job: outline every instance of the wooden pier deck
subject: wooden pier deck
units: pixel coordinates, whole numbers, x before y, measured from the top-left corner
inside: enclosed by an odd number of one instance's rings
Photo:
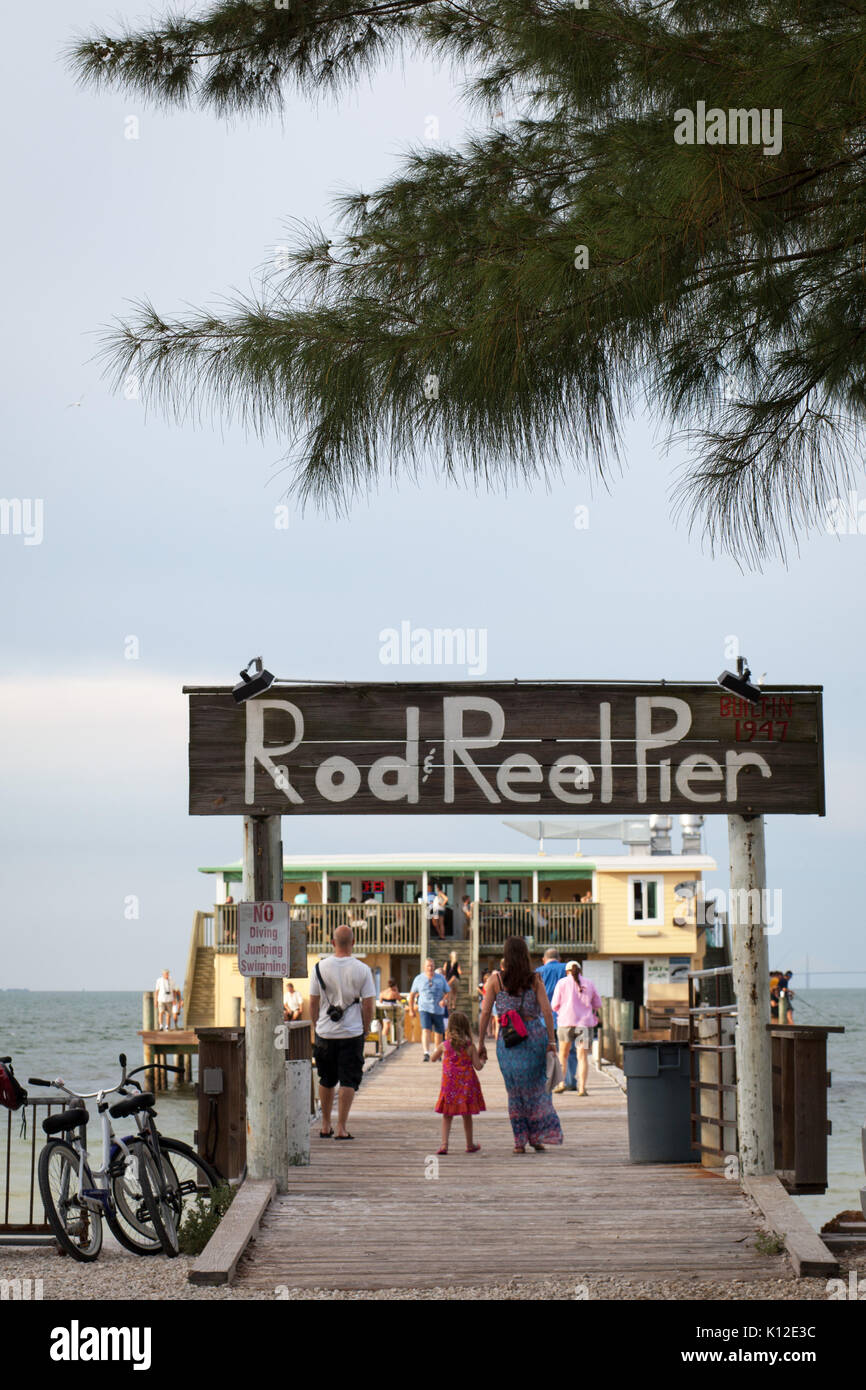
[[[298,1288],[375,1289],[499,1283],[518,1272],[523,1278],[576,1277],[747,1279],[784,1276],[790,1268],[780,1257],[760,1256],[753,1247],[757,1224],[738,1185],[695,1165],[629,1165],[625,1097],[613,1079],[591,1067],[586,1098],[568,1092],[555,1098],[565,1134],[562,1147],[514,1157],[505,1090],[493,1053],[480,1077],[488,1109],[474,1122],[480,1153],[466,1155],[461,1120],[454,1120],[449,1155],[438,1159],[438,1177],[427,1177],[439,1142],[439,1117],[432,1112],[439,1089],[440,1065],[422,1063],[420,1046],[407,1043],[365,1077],[350,1116],[351,1144],[319,1139],[313,1126],[311,1166],[291,1170],[290,1191],[271,1202],[255,1241],[239,1267],[236,1285],[271,1290],[280,1284]]]

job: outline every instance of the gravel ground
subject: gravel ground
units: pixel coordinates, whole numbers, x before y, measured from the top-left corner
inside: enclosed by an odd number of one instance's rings
[[[631,1279],[575,1275],[571,1276],[489,1282],[481,1286],[454,1286],[426,1289],[399,1288],[370,1291],[340,1290],[332,1288],[290,1289],[280,1297],[299,1300],[396,1301],[482,1300],[535,1301],[588,1299],[599,1301],[645,1300],[756,1301],[826,1301],[829,1296],[825,1279],[796,1280],[790,1276],[749,1282],[705,1280],[671,1280],[645,1282]],[[105,1249],[97,1262],[88,1266],[58,1255],[51,1248],[0,1250],[0,1279],[42,1279],[44,1300],[73,1299],[96,1301],[115,1299],[175,1301],[252,1300],[275,1299],[275,1292],[241,1288],[205,1288],[188,1284],[187,1275],[192,1259],[137,1258],[119,1250]],[[849,1269],[855,1268],[860,1279],[866,1278],[866,1253],[859,1253],[854,1261],[841,1257],[843,1279],[847,1287]],[[780,1271],[786,1267],[780,1259]]]

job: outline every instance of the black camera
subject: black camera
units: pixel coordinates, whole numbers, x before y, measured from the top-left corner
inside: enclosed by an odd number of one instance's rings
[[[345,1010],[342,1007],[332,1004],[327,1007],[326,1013],[328,1018],[335,1023],[339,1023],[343,1018]]]

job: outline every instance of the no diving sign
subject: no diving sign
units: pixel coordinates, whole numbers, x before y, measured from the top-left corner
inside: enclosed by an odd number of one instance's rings
[[[289,903],[261,901],[238,904],[238,964],[240,974],[245,977],[286,978],[290,973],[289,934]]]

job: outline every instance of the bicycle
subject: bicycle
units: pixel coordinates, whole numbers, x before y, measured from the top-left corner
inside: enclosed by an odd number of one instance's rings
[[[215,1168],[190,1146],[182,1141],[164,1136],[156,1131],[157,1139],[170,1180],[170,1190],[178,1211],[178,1231],[182,1227],[184,1216],[191,1205],[198,1201],[206,1202],[212,1193],[223,1184],[223,1180]],[[149,1214],[143,1202],[131,1207],[128,1191],[117,1194],[118,1206],[140,1236],[144,1238],[136,1253],[143,1254],[159,1254],[161,1247],[158,1237],[148,1228]],[[181,1068],[162,1063],[141,1065],[128,1073],[124,1072],[122,1086],[130,1085],[141,1091],[141,1085],[133,1079],[139,1072],[151,1070],[156,1065],[167,1071],[182,1072]],[[124,1136],[124,1143],[134,1151],[136,1145],[142,1142],[141,1135]],[[125,1056],[121,1053],[121,1063],[125,1066]]]
[[[45,1213],[60,1246],[80,1262],[95,1261],[102,1248],[104,1218],[116,1239],[135,1254],[148,1254],[160,1248],[170,1257],[179,1254],[178,1231],[182,1207],[177,1176],[164,1158],[153,1121],[154,1094],[140,1091],[109,1105],[106,1096],[119,1091],[128,1083],[125,1055],[121,1054],[122,1078],[116,1086],[81,1095],[72,1092],[60,1078],[52,1082],[30,1077],[28,1084],[53,1088],[78,1104],[42,1122],[47,1141],[38,1158],[38,1181]],[[103,1150],[101,1167],[91,1169],[86,1144],[86,1129],[90,1116],[82,1102],[95,1098],[102,1129]],[[134,1117],[139,1133],[124,1140],[115,1134],[109,1117],[120,1118]],[[146,1211],[148,1223],[141,1218]]]

